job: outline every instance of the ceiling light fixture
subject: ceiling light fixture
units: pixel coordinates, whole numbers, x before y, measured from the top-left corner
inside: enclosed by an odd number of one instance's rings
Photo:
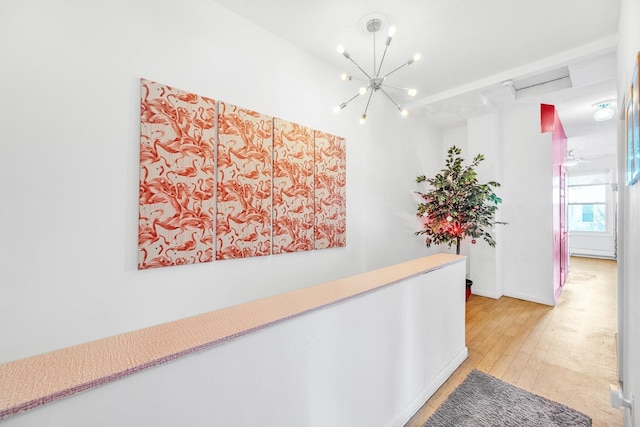
[[[415,55],[407,61],[386,74],[381,73],[384,60],[389,46],[395,31],[395,27],[390,27],[386,41],[384,50],[379,65],[376,61],[376,33],[382,29],[383,23],[381,18],[371,18],[366,25],[366,30],[372,34],[373,42],[373,73],[367,73],[351,56],[342,45],[338,46],[338,52],[355,65],[367,79],[357,79],[343,72],[341,77],[342,81],[359,80],[366,82],[367,86],[362,86],[354,96],[334,108],[334,112],[338,113],[359,96],[364,95],[369,92],[368,99],[359,123],[364,123],[367,117],[367,113],[373,94],[378,91],[382,92],[393,104],[403,116],[407,116],[407,110],[402,108],[385,89],[393,89],[407,94],[410,96],[416,96],[417,92],[415,89],[393,87],[385,84],[386,78],[400,69],[415,62],[420,59],[420,54]]]
[[[609,120],[615,116],[616,112],[613,106],[614,100],[605,100],[607,101],[602,101],[592,105],[596,110],[593,115],[594,120],[599,121],[597,122]]]

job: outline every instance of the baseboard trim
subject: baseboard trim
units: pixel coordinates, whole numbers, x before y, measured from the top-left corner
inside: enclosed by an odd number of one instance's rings
[[[579,257],[593,258],[604,259],[611,259],[615,260],[617,258],[615,254],[610,251],[598,251],[578,250],[570,253],[570,256]]]
[[[464,361],[468,356],[468,348],[465,346],[437,376],[432,382],[428,384],[426,388],[417,395],[398,416],[394,422],[389,427],[403,427],[411,418],[424,404],[453,373]]]
[[[550,300],[534,297],[530,295],[515,293],[505,292],[504,295],[505,296],[509,297],[523,300],[546,305],[551,306],[555,306],[555,302],[552,297],[551,300]]]
[[[493,299],[498,299],[503,296],[502,294],[495,292],[486,292],[481,289],[475,289],[472,285],[472,294],[484,297],[492,298]]]

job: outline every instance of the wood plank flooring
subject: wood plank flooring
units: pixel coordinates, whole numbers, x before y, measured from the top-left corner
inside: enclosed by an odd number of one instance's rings
[[[616,335],[616,261],[571,257],[570,272],[557,306],[551,307],[506,297],[496,300],[472,295],[466,306],[466,341],[469,352],[468,358],[410,420],[404,427],[420,427],[446,398],[466,377],[471,370],[475,368],[536,394],[564,404],[588,415],[593,419],[593,426],[623,426],[623,410],[611,408],[609,398],[609,384],[617,384]]]

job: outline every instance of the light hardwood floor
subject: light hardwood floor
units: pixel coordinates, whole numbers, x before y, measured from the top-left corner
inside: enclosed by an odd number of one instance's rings
[[[506,297],[496,300],[472,295],[466,306],[466,341],[469,352],[468,358],[410,420],[404,427],[420,427],[446,398],[466,377],[471,370],[475,368],[536,394],[564,404],[588,415],[593,419],[593,426],[623,426],[623,410],[611,408],[609,398],[609,385],[617,383],[616,338],[616,261],[571,257],[570,272],[557,306],[551,307]]]

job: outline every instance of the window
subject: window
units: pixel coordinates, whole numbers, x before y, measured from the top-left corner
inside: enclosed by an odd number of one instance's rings
[[[593,205],[586,205],[582,206],[582,222],[588,223],[592,223],[594,222],[594,218]]]
[[[570,175],[568,178],[568,217],[569,231],[578,232],[588,232],[603,233],[607,231],[607,204],[609,185],[608,181],[609,176],[608,172],[595,173],[579,175]]]

